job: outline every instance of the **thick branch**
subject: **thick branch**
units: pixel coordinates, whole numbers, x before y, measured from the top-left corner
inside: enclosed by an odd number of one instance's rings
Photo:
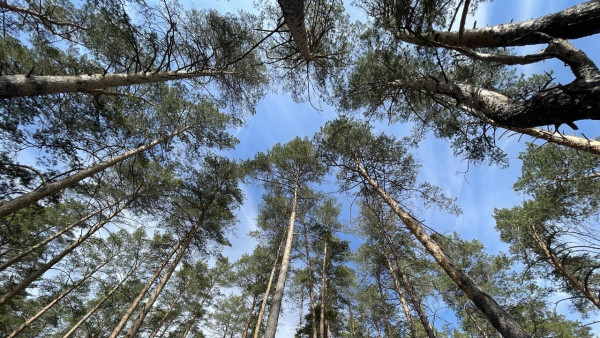
[[[547,41],[543,36],[536,33],[543,33],[555,38],[574,39],[592,35],[600,32],[600,1],[589,1],[566,9],[560,12],[533,19],[515,23],[504,24],[477,29],[465,30],[462,39],[462,46],[471,48],[520,46],[547,43]],[[448,45],[459,46],[459,32],[434,31],[418,36],[405,32],[396,32],[396,37],[406,42],[423,45],[429,45],[428,40]]]
[[[203,70],[199,71],[170,71],[151,73],[140,72],[136,73],[102,74],[80,75],[46,76],[8,75],[0,76],[0,98],[5,98],[75,92],[90,92],[107,88],[169,81],[173,80],[194,78],[201,77],[212,77],[226,75],[234,75],[236,72],[211,70]]]

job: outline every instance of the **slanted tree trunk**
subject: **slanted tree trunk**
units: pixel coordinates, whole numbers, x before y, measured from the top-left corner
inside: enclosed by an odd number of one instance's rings
[[[544,241],[533,224],[530,224],[533,236],[537,244],[542,251],[547,261],[554,269],[556,271],[564,277],[572,287],[578,290],[597,307],[600,308],[600,299],[597,294],[588,288],[586,284],[580,282],[576,276],[566,269],[562,262]]]
[[[305,239],[305,244],[306,260],[308,272],[309,295],[310,303],[310,309],[312,316],[311,315],[312,335],[313,338],[317,338],[316,317],[314,302],[314,288],[312,280],[312,269],[311,265],[310,256],[308,236],[307,228],[306,219],[304,219],[304,224],[303,231]]]
[[[93,270],[87,274],[72,286],[63,292],[53,300],[31,317],[24,323],[18,328],[11,333],[7,338],[13,338],[20,334],[24,330],[31,324],[44,314],[56,304],[70,293],[76,288],[82,284],[90,277],[108,263],[111,260],[108,260],[98,265],[94,270]]]
[[[15,198],[0,205],[0,218],[8,215],[32,204],[43,198],[76,184],[80,181],[104,170],[114,165],[143,152],[192,128],[194,126],[186,126],[167,135],[152,141],[139,147],[125,152],[112,158],[85,169],[79,171],[75,174],[58,181],[45,185],[40,188]]]
[[[278,0],[279,5],[283,15],[286,24],[296,45],[297,50],[305,60],[313,60],[314,56],[310,49],[309,41],[305,23],[304,21],[305,15],[304,0]]]
[[[183,243],[180,239],[175,246],[167,255],[161,263],[154,274],[149,280],[138,294],[124,314],[119,322],[110,335],[110,338],[115,338],[125,326],[129,318],[132,316],[135,309],[139,304],[142,300],[153,284],[160,275],[162,271],[167,265],[172,257],[179,249]]]
[[[130,199],[105,219],[93,227],[85,234],[75,241],[60,253],[52,258],[52,259],[22,281],[8,292],[0,297],[0,305],[4,304],[13,297],[22,291],[38,278],[60,261],[67,255],[77,248],[80,245],[97,231],[103,227],[122,211],[129,206],[130,203],[133,202],[134,198]]]
[[[89,311],[61,338],[67,338],[71,336],[86,320],[100,308],[104,302],[110,298],[124,283],[142,264],[149,255],[144,256],[138,263],[129,270],[125,277],[120,280],[118,284],[114,287]]]
[[[267,286],[260,309],[258,315],[257,322],[253,336],[253,338],[258,338],[262,322],[262,318],[268,301],[268,298],[277,267],[277,263],[279,258],[279,254],[283,243],[284,237],[279,244],[272,270],[270,274],[269,280]]]
[[[195,321],[199,314],[198,312],[194,312],[194,313],[192,317],[189,322],[188,326],[186,330],[182,336],[182,338],[186,338],[189,333],[191,330],[195,322]]]
[[[411,283],[410,283],[403,267],[400,261],[399,256],[394,246],[388,233],[382,227],[381,231],[383,234],[385,239],[383,243],[384,247],[386,246],[385,241],[387,239],[387,246],[389,249],[395,262],[398,274],[402,283],[404,289],[408,293],[408,297],[413,306],[416,311],[428,337],[431,338],[437,338],[435,331],[428,318],[423,308],[420,300],[415,293]],[[387,263],[391,266],[389,258]],[[395,280],[397,280],[397,275]]]
[[[167,283],[187,250],[197,231],[204,222],[204,212],[203,214],[186,236],[185,240],[178,253],[166,272],[161,279],[158,285],[152,293],[144,305],[141,311],[124,337],[129,338],[134,337],[141,326],[143,321]]]
[[[252,317],[256,304],[258,298],[258,294],[254,294],[249,313],[247,318],[243,333],[242,334],[242,338],[246,338],[247,335],[249,330]]]
[[[294,185],[294,190],[292,202],[292,208],[288,227],[288,231],[282,259],[281,266],[277,282],[271,302],[271,306],[269,312],[265,334],[265,338],[275,338],[276,330],[282,302],[287,275],[290,265],[290,257],[292,248],[294,232],[294,226],[296,218],[297,197],[299,186],[299,178],[297,175]]]
[[[384,294],[383,289],[381,282],[379,273],[375,273],[375,278],[377,283],[377,287],[380,298],[382,308],[384,316],[385,325],[386,337],[392,337],[392,331],[386,304],[387,304]]]
[[[177,303],[177,302],[180,298],[185,292],[191,280],[189,280],[183,287],[181,290],[170,304],[167,310],[161,319],[158,323],[157,327],[153,331],[150,336],[150,338],[152,338],[156,336],[160,330],[160,329],[168,316],[171,312]]]
[[[324,244],[323,254],[322,267],[322,275],[321,296],[320,323],[319,327],[319,331],[320,337],[325,337],[325,314],[326,304],[327,282],[327,241],[327,237]]]
[[[600,33],[600,3],[596,1],[588,1],[566,9],[560,12],[521,22],[510,23],[469,30],[464,30],[462,38],[462,46],[473,48],[502,47],[532,45],[545,43],[544,35],[565,39],[576,39]],[[459,46],[459,33],[455,31],[444,31],[424,32],[420,37],[404,32],[398,31],[396,37],[408,43],[431,45],[427,41],[453,46]]]
[[[19,261],[24,257],[53,240],[59,237],[63,234],[72,229],[76,226],[88,220],[94,216],[107,209],[107,208],[115,206],[116,204],[97,209],[91,213],[77,221],[69,225],[53,235],[24,250],[15,256],[9,259],[5,262],[0,265],[0,271],[2,271]]]
[[[411,333],[411,337],[417,337],[416,328],[406,298],[399,281],[396,273],[393,267],[392,263],[387,254],[385,254],[386,260],[390,274],[393,280],[395,289],[398,294],[409,328]]]
[[[214,70],[199,70],[197,71],[171,71],[104,74],[78,75],[45,76],[25,75],[4,75],[0,77],[0,98],[6,98],[64,93],[83,92],[93,92],[108,88],[170,81],[174,80],[198,78],[199,77],[212,77],[228,75],[235,75],[235,72]]]
[[[390,207],[395,214],[399,217],[407,228],[415,237],[420,242],[454,282],[464,291],[467,296],[488,319],[493,326],[505,337],[518,338],[525,337],[529,337],[518,324],[494,299],[483,291],[450,257],[446,255],[438,244],[424,231],[419,222],[402,209],[397,202],[380,187],[374,179],[370,177],[364,167],[363,168],[358,161],[356,165],[359,173]]]

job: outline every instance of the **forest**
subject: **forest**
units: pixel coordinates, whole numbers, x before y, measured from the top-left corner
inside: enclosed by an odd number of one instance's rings
[[[600,78],[599,61],[600,0],[551,2],[482,0],[287,0],[246,2],[169,0],[0,0],[0,337],[297,337],[301,338],[366,337],[600,337],[600,165]]]

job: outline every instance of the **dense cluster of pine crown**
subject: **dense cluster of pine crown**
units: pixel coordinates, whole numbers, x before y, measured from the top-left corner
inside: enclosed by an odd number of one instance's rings
[[[600,33],[600,1],[592,0],[534,19],[481,28],[464,26],[483,0],[357,0],[355,5],[366,14],[367,22],[352,22],[341,0],[284,0],[258,2],[254,12],[222,13],[169,1],[117,0],[0,0],[2,35],[0,39],[0,337],[274,337],[288,307],[297,315],[296,337],[524,337],[593,337],[592,326],[581,322],[600,311],[600,238],[597,234],[600,206],[600,142],[581,134],[565,135],[561,128],[576,130],[587,120],[600,120],[600,71],[592,58],[569,41]],[[471,164],[507,165],[507,154],[495,144],[500,133],[528,134],[532,141],[521,154],[522,174],[513,187],[528,198],[520,205],[495,211],[496,228],[511,252],[491,256],[480,241],[436,232],[436,224],[424,225],[418,211],[433,206],[453,216],[460,213],[456,200],[419,176],[418,143],[428,133],[449,141],[457,158]],[[239,143],[231,131],[239,127],[266,93],[277,88],[299,101],[334,105],[339,117],[326,123],[312,138],[296,138],[240,161],[223,155]],[[242,184],[262,189],[254,249],[234,262],[221,254],[237,226],[236,211],[244,202]],[[534,64],[555,58],[569,67],[573,80],[564,83],[548,74],[518,75],[515,66]],[[370,123],[377,120],[412,126],[413,135],[384,134]],[[350,221],[343,221],[339,194],[350,195],[357,210]],[[568,318],[555,311],[556,295],[565,297],[574,310]],[[328,179],[337,180],[337,196],[322,189]],[[523,55],[521,46],[543,45],[541,52]],[[453,313],[449,322],[440,322],[442,311]]]

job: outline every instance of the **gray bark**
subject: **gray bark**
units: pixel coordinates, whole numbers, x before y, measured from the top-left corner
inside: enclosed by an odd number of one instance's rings
[[[109,74],[71,75],[49,76],[6,75],[0,76],[0,98],[6,98],[77,92],[92,92],[108,88],[169,81],[173,80],[188,79],[200,77],[213,77],[225,75],[232,75],[236,73],[226,71],[206,70],[200,70],[196,71],[171,71]]]

